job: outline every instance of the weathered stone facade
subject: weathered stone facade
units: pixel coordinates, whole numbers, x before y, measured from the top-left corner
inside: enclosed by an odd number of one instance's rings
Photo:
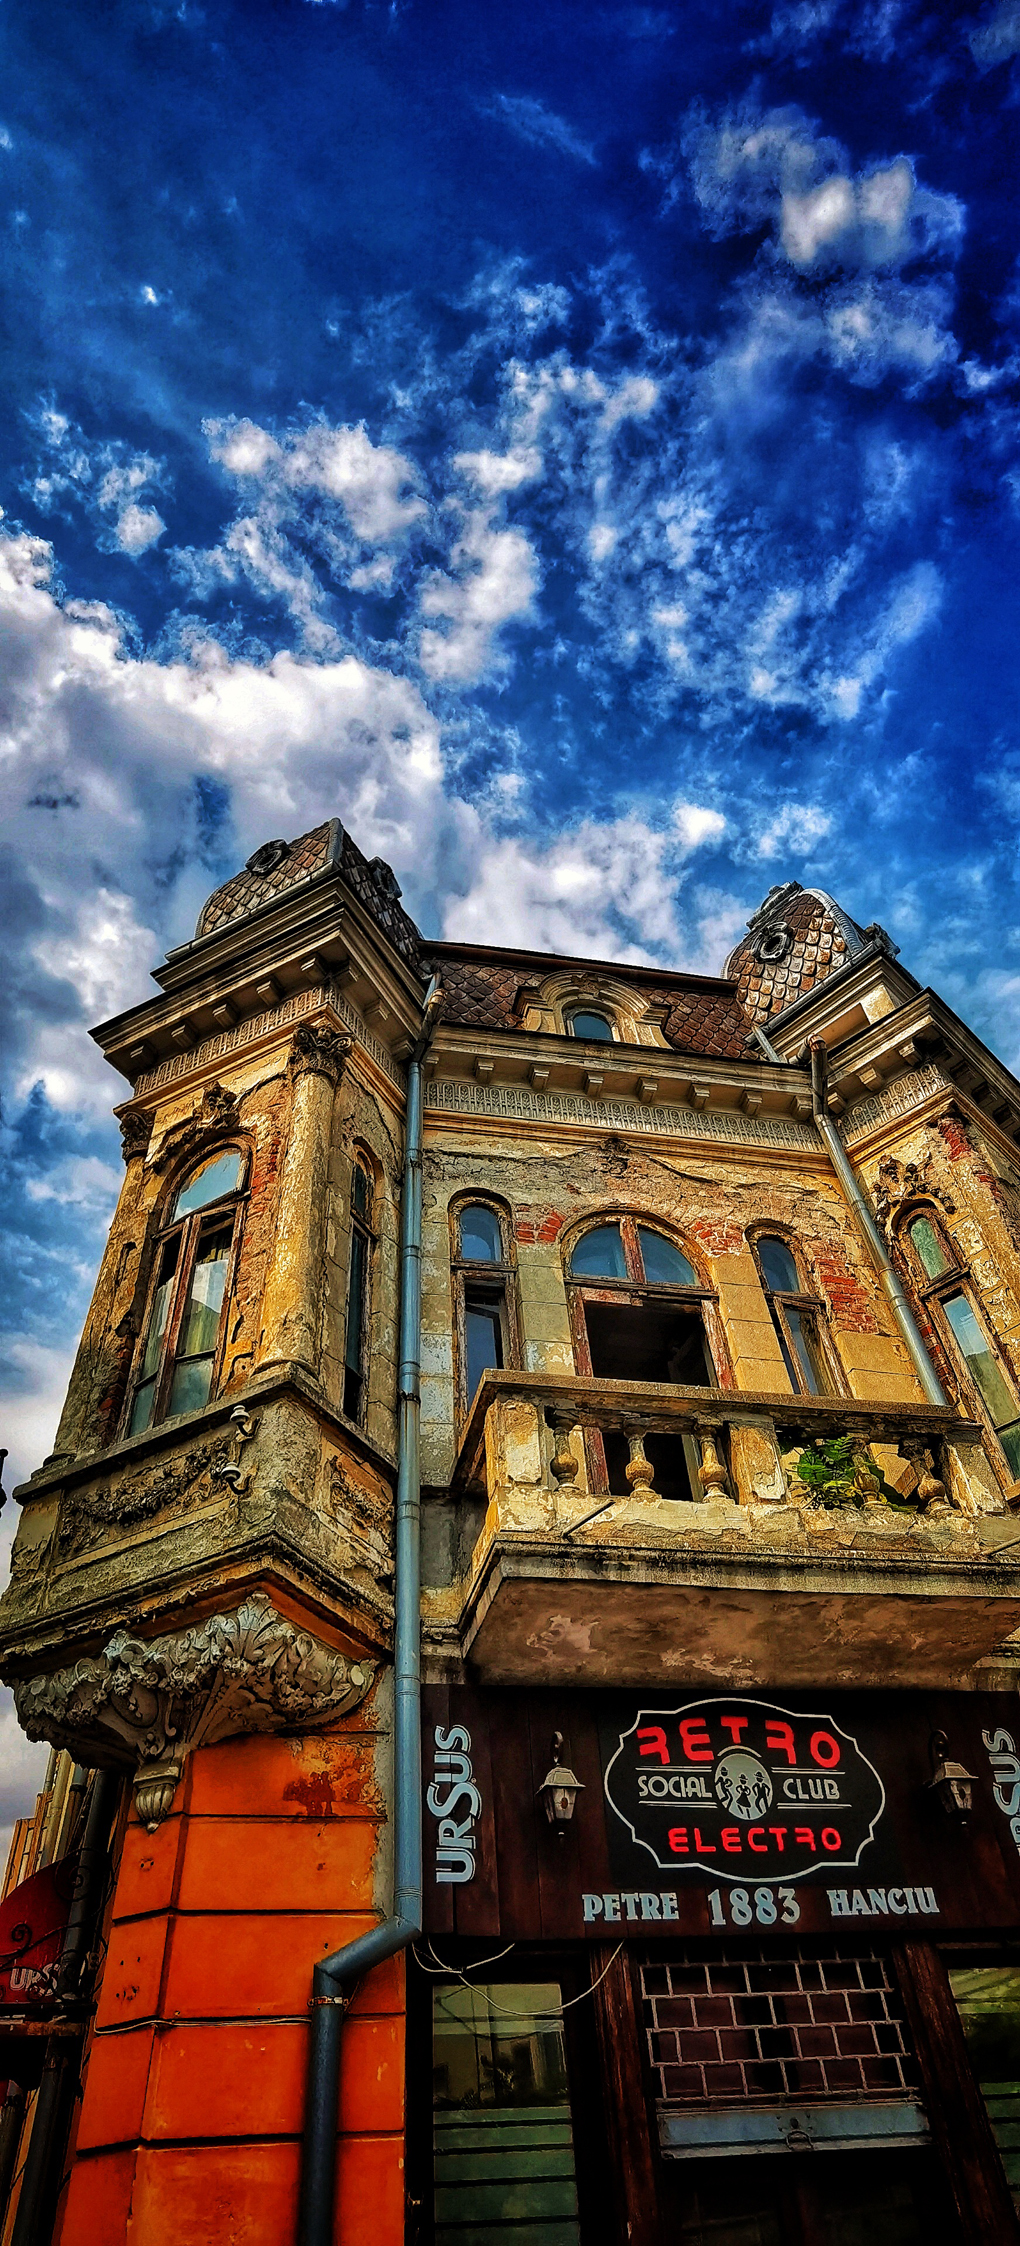
[[[423,1659],[427,1678],[506,1684],[900,1685],[964,1689],[1015,1675],[1020,1641],[1020,1553],[1006,1424],[956,1343],[946,1304],[967,1297],[1009,1394],[1020,1399],[1020,1086],[897,961],[888,939],[793,883],[770,896],[720,979],[422,942],[385,867],[368,865],[334,820],[290,846],[271,844],[205,906],[197,936],[158,971],[163,992],[95,1034],[132,1089],[121,1105],[125,1179],[52,1454],[25,1487],[11,1583],[0,1610],[4,1667],[29,1731],[135,1780],[63,2233],[64,2243],[197,2237],[195,2210],[214,2188],[224,2235],[278,2242],[293,2222],[303,2017],[312,1962],[389,1905],[389,1705],[405,1072],[432,972],[442,989],[425,1065],[422,1290]],[[360,2064],[343,2091],[345,2237],[402,2238],[400,1975],[387,1966],[358,2026]],[[170,1410],[208,1225],[196,1179],[231,1155],[239,1182],[212,1204],[223,1245],[205,1403]],[[906,1328],[814,1118],[810,1040],[828,1046],[827,1100],[929,1351],[947,1401],[927,1394]],[[242,2131],[227,2046],[270,2008],[279,2045]],[[760,1256],[761,1239],[784,1246],[814,1357],[796,1360]],[[853,1466],[825,1503],[798,1470],[803,1455],[852,1437]],[[489,1274],[461,1250],[461,1212],[488,1209],[503,1245]],[[627,1273],[571,1260],[597,1226],[626,1242]],[[946,1268],[930,1277],[908,1227],[922,1214],[937,1226]],[[470,1319],[501,1320],[497,1363],[471,1358]],[[650,1239],[684,1276],[666,1281],[643,1270]],[[696,1343],[705,1377],[663,1369]],[[216,2087],[200,2112],[187,2084],[196,2065]],[[277,1944],[263,2002],[253,1958]],[[265,1847],[265,1889],[253,1883],[247,1853]],[[603,1021],[598,1037],[574,1029],[575,1010]],[[156,1407],[141,1425],[150,1357]],[[256,2133],[248,2165],[228,2147]]]

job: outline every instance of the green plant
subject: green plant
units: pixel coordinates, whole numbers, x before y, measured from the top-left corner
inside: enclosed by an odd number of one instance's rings
[[[828,1509],[855,1506],[861,1508],[875,1492],[887,1501],[902,1506],[900,1495],[888,1482],[860,1442],[850,1435],[825,1439],[815,1439],[806,1444],[797,1462],[797,1475],[811,1490],[813,1502]]]

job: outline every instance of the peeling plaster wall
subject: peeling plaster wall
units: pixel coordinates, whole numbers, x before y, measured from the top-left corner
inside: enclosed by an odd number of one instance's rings
[[[790,1385],[747,1235],[757,1227],[777,1226],[800,1249],[809,1283],[825,1303],[828,1332],[852,1395],[878,1401],[908,1398],[921,1392],[870,1259],[828,1168],[787,1158],[771,1163],[749,1148],[716,1158],[660,1151],[618,1135],[550,1147],[519,1122],[505,1132],[466,1133],[459,1146],[456,1123],[448,1123],[441,1143],[433,1130],[425,1161],[423,1288],[423,1476],[434,1487],[446,1484],[455,1460],[453,1329],[449,1210],[451,1201],[473,1190],[509,1203],[513,1214],[524,1370],[571,1375],[575,1370],[564,1273],[563,1233],[591,1215],[619,1210],[663,1222],[688,1241],[719,1295],[720,1314],[736,1389],[785,1393]]]

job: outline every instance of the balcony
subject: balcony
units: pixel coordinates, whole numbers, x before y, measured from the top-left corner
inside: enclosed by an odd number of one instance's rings
[[[466,1580],[434,1601],[431,1632],[486,1682],[576,1684],[716,1683],[728,1686],[959,1686],[1020,1626],[1020,1525],[1006,1507],[977,1426],[944,1407],[758,1394],[494,1371],[480,1384],[461,1441],[451,1494],[485,1498],[486,1509]]]

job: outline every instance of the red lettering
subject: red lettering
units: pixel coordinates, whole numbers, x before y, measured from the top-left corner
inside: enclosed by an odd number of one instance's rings
[[[834,1828],[823,1828],[821,1834],[821,1840],[823,1848],[830,1852],[838,1852],[841,1846],[841,1836]]]
[[[788,1764],[792,1765],[796,1764],[796,1754],[792,1727],[788,1724],[768,1720],[766,1724],[766,1747],[771,1750],[785,1753]]]
[[[800,1827],[794,1829],[795,1844],[810,1849],[813,1853],[816,1849],[816,1841],[812,1828]]]
[[[741,1734],[747,1727],[749,1719],[745,1717],[734,1715],[721,1715],[718,1719],[722,1727],[729,1731],[734,1745],[739,1747]]]
[[[716,1853],[716,1848],[714,1844],[706,1844],[702,1842],[699,1828],[694,1828],[696,1851],[698,1854],[705,1855],[712,1853]]]
[[[669,1831],[668,1838],[670,1850],[677,1854],[685,1854],[689,1852],[688,1834],[686,1828],[674,1828]]]
[[[776,1839],[778,1852],[784,1852],[785,1842],[785,1835],[787,1828],[775,1828],[769,1827],[769,1833]]]
[[[738,1828],[724,1828],[721,1833],[721,1841],[724,1852],[740,1853],[742,1848],[741,1834]]]
[[[831,1769],[837,1766],[841,1759],[841,1749],[835,1738],[826,1731],[817,1731],[812,1736],[810,1742],[810,1752],[813,1759],[823,1768]]]
[[[639,1744],[639,1756],[646,1757],[657,1755],[661,1764],[668,1764],[670,1759],[664,1728],[657,1726],[639,1727],[636,1734]]]
[[[749,1828],[747,1837],[749,1848],[756,1852],[767,1852],[767,1842],[764,1837],[765,1829],[762,1825]],[[755,1833],[763,1837],[759,1840],[755,1840]]]
[[[683,1751],[689,1760],[695,1762],[707,1762],[713,1760],[713,1752],[706,1725],[702,1719],[687,1719],[680,1722],[679,1729]]]

